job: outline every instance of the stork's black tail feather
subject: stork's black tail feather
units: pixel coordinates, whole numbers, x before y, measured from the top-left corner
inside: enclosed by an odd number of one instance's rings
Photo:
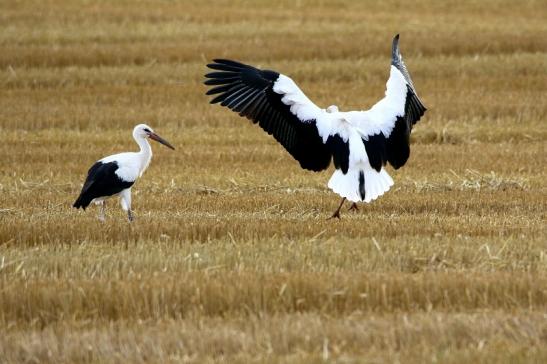
[[[359,192],[361,199],[361,200],[365,200],[366,193],[365,188],[365,178],[364,171],[361,170],[359,173]]]

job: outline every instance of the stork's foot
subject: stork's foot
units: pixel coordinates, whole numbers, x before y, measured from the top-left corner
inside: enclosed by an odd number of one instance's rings
[[[357,203],[352,203],[352,204],[348,210],[349,211],[353,211],[357,212],[359,211],[359,207],[358,207]]]
[[[129,222],[133,222],[135,218],[131,210],[128,210],[128,218]]]
[[[337,209],[330,218],[326,219],[329,220],[335,218],[336,218],[340,219],[340,211],[346,199],[345,197],[341,200],[340,204]]]
[[[340,215],[340,211],[339,210],[335,211],[333,215],[326,219],[328,220],[335,219],[333,218],[341,219]]]

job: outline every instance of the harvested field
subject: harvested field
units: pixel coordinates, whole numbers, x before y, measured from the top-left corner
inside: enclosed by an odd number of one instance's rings
[[[454,3],[420,0],[411,6],[401,1],[220,1],[213,3],[185,1],[84,1],[0,2],[0,307],[0,363],[218,363],[300,363],[547,362],[547,4],[543,1],[465,1]],[[340,221],[327,221],[340,199],[325,186],[333,169],[320,173],[305,172],[267,133],[226,109],[209,105],[202,82],[206,63],[213,58],[231,58],[288,74],[318,106],[338,105],[341,110],[366,109],[382,97],[389,70],[391,38],[401,33],[401,50],[427,112],[412,132],[410,161],[400,170],[387,169],[396,183],[386,195],[356,213],[344,211]],[[136,221],[129,225],[117,201],[110,201],[106,224],[98,221],[95,206],[84,213],[71,208],[91,164],[102,156],[138,148],[130,136],[133,126],[145,120],[178,149],[174,152],[155,143],[152,165],[132,190]]]

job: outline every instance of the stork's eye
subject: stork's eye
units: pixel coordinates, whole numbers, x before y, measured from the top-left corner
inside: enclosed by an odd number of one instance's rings
[[[147,128],[145,128],[144,131],[148,133],[152,132]]]

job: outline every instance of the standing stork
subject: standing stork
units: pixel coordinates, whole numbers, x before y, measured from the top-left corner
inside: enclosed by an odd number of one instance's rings
[[[99,160],[89,169],[87,177],[80,194],[72,207],[86,209],[91,202],[101,205],[99,216],[100,221],[105,221],[105,216],[106,200],[115,196],[120,196],[121,207],[127,212],[129,221],[133,221],[133,215],[131,209],[131,188],[137,179],[142,175],[149,165],[152,157],[152,150],[147,138],[149,138],[156,141],[174,150],[172,145],[153,131],[150,127],[145,124],[138,124],[133,130],[133,137],[140,148],[140,152],[128,152],[111,155]]]
[[[331,106],[326,109],[319,108],[302,92],[291,78],[271,70],[261,70],[249,65],[225,59],[216,59],[206,66],[216,71],[206,74],[205,84],[213,87],[207,91],[207,95],[218,95],[211,100],[211,104],[218,103],[251,120],[275,138],[300,164],[301,168],[317,172],[324,170],[329,166],[332,158],[336,170],[328,182],[328,187],[343,198],[340,205],[331,217],[340,218],[340,210],[346,199],[354,202],[350,208],[357,210],[357,202],[371,202],[389,190],[394,182],[384,168],[388,162],[396,169],[402,167],[409,158],[409,137],[413,126],[426,111],[417,94],[399,50],[399,34],[392,41],[392,57],[390,75],[386,85],[385,97],[367,111],[340,112],[336,106]]]

